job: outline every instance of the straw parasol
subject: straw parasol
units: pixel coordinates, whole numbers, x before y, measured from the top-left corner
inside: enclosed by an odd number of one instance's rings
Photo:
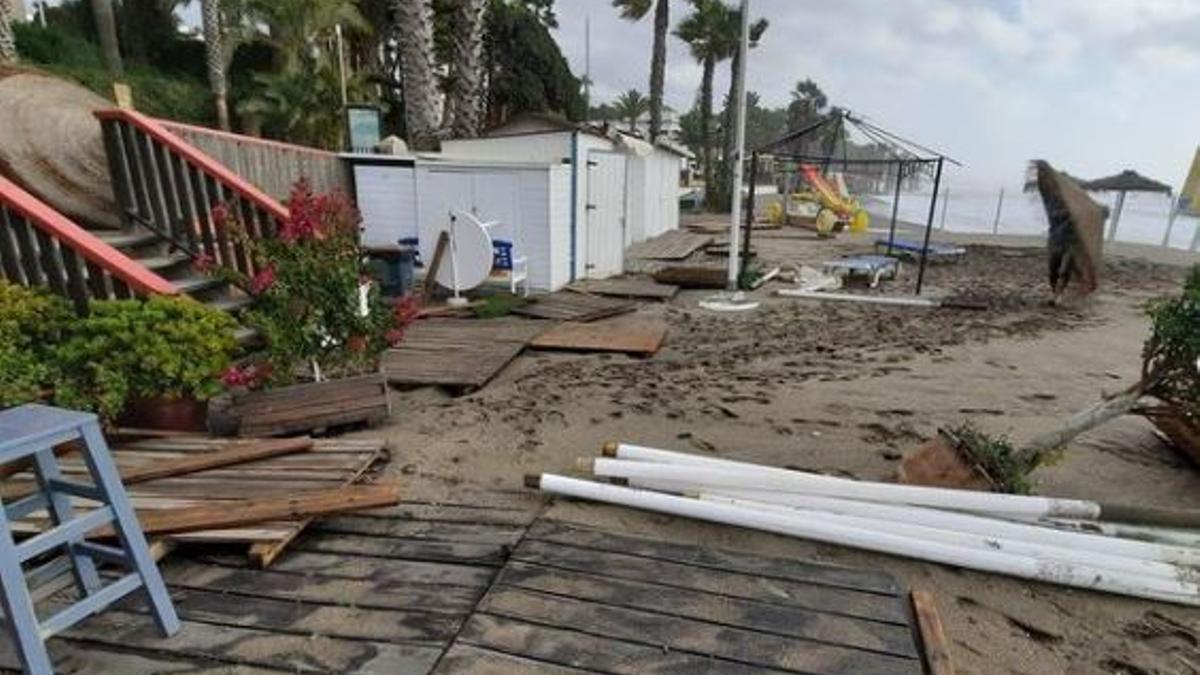
[[[1050,282],[1056,298],[1062,294],[1071,278],[1078,278],[1082,294],[1089,294],[1097,288],[1103,248],[1103,225],[1108,214],[1106,208],[1096,203],[1078,183],[1043,160],[1035,160],[1032,165],[1035,173],[1033,179],[1027,186],[1027,190],[1035,189],[1040,193],[1049,223],[1050,233],[1048,244],[1051,265]]]
[[[77,84],[29,69],[0,66],[0,173],[10,178],[61,212],[84,225],[108,229],[120,228],[119,211],[114,200],[99,122],[92,116],[94,110],[113,107],[110,102]]]
[[[1095,180],[1082,182],[1082,187],[1086,190],[1096,192],[1116,192],[1117,196],[1107,238],[1110,241],[1114,240],[1127,193],[1134,192],[1172,194],[1171,186],[1143,176],[1135,171],[1127,169],[1117,174]]]

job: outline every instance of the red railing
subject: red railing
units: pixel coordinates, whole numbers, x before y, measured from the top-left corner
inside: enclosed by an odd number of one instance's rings
[[[283,205],[224,165],[180,138],[159,121],[127,108],[95,112],[101,124],[115,194],[127,225],[151,230],[194,259],[204,256],[217,263],[251,276],[258,270],[241,239],[229,231],[230,221],[220,218],[222,210],[250,239],[272,237],[289,214]]]
[[[91,299],[129,298],[135,295],[174,294],[178,292],[172,284],[96,236],[80,227],[11,181],[0,176],[0,273],[8,282],[28,286],[46,286],[56,293],[72,300],[81,311]]]

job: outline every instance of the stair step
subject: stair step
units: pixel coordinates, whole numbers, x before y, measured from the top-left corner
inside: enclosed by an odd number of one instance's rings
[[[142,258],[137,258],[137,261],[150,270],[156,271],[170,268],[190,260],[188,256],[183,254],[176,253],[167,255],[153,256]]]
[[[147,230],[134,230],[130,231],[104,232],[97,232],[96,235],[106,243],[115,248],[120,249],[134,248],[159,242],[161,238],[154,233]]]
[[[211,300],[206,302],[207,305],[215,309],[231,313],[235,312],[250,306],[254,302],[253,298],[245,296],[230,296]]]
[[[182,293],[193,295],[217,288],[218,288],[228,283],[221,279],[204,276],[189,276],[184,278],[178,279],[172,281],[173,285]]]

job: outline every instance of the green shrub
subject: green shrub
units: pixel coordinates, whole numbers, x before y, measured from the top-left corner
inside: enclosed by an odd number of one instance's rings
[[[55,378],[57,365],[52,352],[61,339],[61,334],[73,314],[67,302],[40,289],[30,289],[0,281],[0,408],[39,400]]]
[[[1151,304],[1148,313],[1152,322],[1152,333],[1143,348],[1144,369],[1143,384],[1145,392],[1177,407],[1194,420],[1200,421],[1200,266],[1195,266],[1191,272],[1180,295],[1161,300]]]
[[[220,376],[229,366],[236,353],[235,322],[226,314],[185,297],[154,296],[146,300],[97,301],[91,304],[89,314],[74,323],[70,337],[54,351],[62,372],[56,386],[56,402],[65,407],[93,410],[108,419],[116,418],[132,398],[157,396],[180,397],[191,396],[204,401],[221,391]]]
[[[956,442],[959,449],[989,481],[996,491],[1015,494],[1029,494],[1033,487],[1032,472],[1047,459],[1039,453],[1017,450],[1006,436],[990,436],[978,430],[969,421],[964,423],[944,433]]]

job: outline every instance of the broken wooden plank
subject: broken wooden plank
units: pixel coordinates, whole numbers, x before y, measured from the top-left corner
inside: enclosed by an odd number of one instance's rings
[[[308,492],[285,498],[233,500],[216,504],[177,509],[141,510],[136,514],[144,534],[166,534],[235,527],[273,520],[309,518],[315,516],[367,508],[393,505],[399,502],[399,488],[395,485],[367,485]],[[109,527],[96,530],[98,536],[111,536],[115,532]]]
[[[455,643],[442,657],[433,672],[437,675],[511,675],[517,673],[524,675],[582,675],[595,672],[557,665],[533,659],[525,658],[507,653],[480,648],[460,641]]]
[[[482,387],[504,368],[524,349],[527,342],[547,327],[548,323],[515,318],[493,319],[433,319],[418,321],[409,328],[403,341],[396,347],[385,352],[382,357],[382,369],[390,383],[402,385],[434,385],[475,388]]]
[[[303,451],[311,449],[313,444],[311,438],[298,438],[271,440],[256,440],[232,444],[221,450],[207,454],[190,456],[170,461],[150,463],[120,472],[123,484],[129,485],[162,478],[179,476]]]
[[[262,391],[240,392],[212,399],[209,409],[209,427],[217,435],[272,436],[309,431],[358,422],[374,423],[386,418],[390,412],[387,384],[382,375],[377,373],[322,382],[306,383]]]
[[[728,276],[727,270],[722,267],[697,265],[674,265],[662,267],[653,272],[653,278],[657,283],[676,285],[683,288],[722,289],[726,287]]]
[[[602,279],[583,280],[568,286],[567,290],[584,293],[625,298],[644,298],[666,300],[675,296],[679,290],[679,286],[659,283],[652,279],[642,278],[612,278]]]
[[[311,534],[293,543],[293,550],[352,555],[361,555],[385,558],[477,565],[500,566],[508,557],[508,546],[504,544],[469,542],[448,542],[343,534]]]
[[[570,292],[559,292],[533,298],[527,304],[513,308],[512,313],[535,318],[553,320],[587,322],[633,311],[638,307],[636,302]]]
[[[616,352],[651,356],[659,350],[665,338],[667,330],[666,324],[660,319],[642,315],[632,315],[606,319],[589,323],[565,322],[558,325],[535,338],[530,344],[532,348],[558,350]]]
[[[912,605],[919,630],[926,664],[930,675],[954,675],[955,671],[950,654],[942,623],[935,599],[931,593],[915,589],[911,594]]]

